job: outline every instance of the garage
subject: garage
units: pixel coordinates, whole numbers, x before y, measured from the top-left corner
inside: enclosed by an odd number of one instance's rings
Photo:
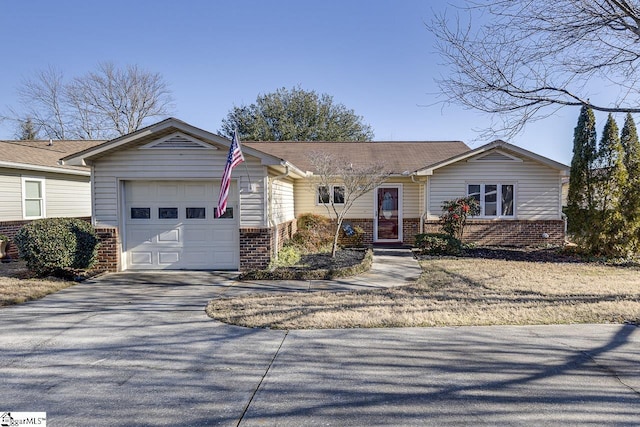
[[[124,221],[125,229],[123,246],[125,251],[125,268],[130,270],[163,269],[190,269],[237,270],[239,266],[239,242],[238,195],[236,184],[232,182],[229,194],[227,211],[222,218],[215,218],[215,209],[219,192],[220,181],[124,181]]]

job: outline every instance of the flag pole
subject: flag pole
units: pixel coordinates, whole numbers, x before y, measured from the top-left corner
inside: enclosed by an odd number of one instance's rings
[[[252,192],[252,181],[250,176],[248,167],[246,162],[244,162],[245,169],[249,183],[249,191]],[[238,136],[238,132],[237,127],[234,129],[234,133],[239,144],[240,144],[240,140]]]

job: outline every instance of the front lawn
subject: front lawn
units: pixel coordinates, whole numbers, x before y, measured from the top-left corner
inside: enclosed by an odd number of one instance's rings
[[[35,278],[22,261],[17,262],[0,263],[0,306],[17,304],[41,298],[47,295],[76,284],[76,282],[51,277],[47,278]]]
[[[422,260],[423,274],[417,283],[402,287],[370,291],[302,293],[294,295],[252,295],[211,301],[206,309],[209,316],[222,322],[249,327],[266,327],[284,329],[441,326],[519,324],[594,323],[640,323],[640,269],[636,267],[611,266],[595,263],[572,263],[535,262],[472,258],[434,258]]]

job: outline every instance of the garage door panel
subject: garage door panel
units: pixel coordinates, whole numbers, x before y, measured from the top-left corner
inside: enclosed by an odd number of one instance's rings
[[[152,266],[153,255],[152,251],[130,251],[130,263],[137,265],[141,265]]]
[[[184,194],[186,200],[206,200],[207,195],[208,193],[207,189],[207,185],[203,183],[195,183],[191,184],[186,184]]]
[[[169,251],[161,251],[159,252],[158,253],[158,263],[161,264],[174,264],[179,262],[180,260],[180,252],[174,251],[173,252]]]
[[[175,200],[179,200],[179,187],[177,184],[165,183],[159,182],[157,188],[157,199],[163,201],[167,200],[171,201]]]
[[[180,229],[172,229],[174,230],[163,231],[165,232],[160,232],[157,236],[157,242],[160,243],[179,243],[181,242],[180,237]]]
[[[219,244],[224,244],[231,243],[235,241],[235,234],[238,233],[234,230],[215,230],[211,239]]]
[[[132,269],[237,269],[239,264],[239,246],[238,217],[220,220],[212,218],[220,182],[166,181],[130,181],[125,183],[125,221],[127,268]],[[206,214],[204,218],[187,218],[187,208],[205,208]],[[234,182],[230,190],[229,206],[237,208],[237,190]],[[141,213],[145,208],[148,215],[137,214],[135,219],[131,218],[132,207],[139,208]]]
[[[131,230],[128,234],[128,244],[138,245],[144,243],[153,243],[153,239],[154,239],[156,235],[154,231],[149,229],[136,229]]]
[[[155,199],[155,188],[151,188],[153,187],[151,183],[137,182],[136,185],[129,189],[130,199],[134,199],[138,201],[153,200]]]

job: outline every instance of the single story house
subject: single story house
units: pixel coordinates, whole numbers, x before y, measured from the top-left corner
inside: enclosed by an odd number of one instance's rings
[[[231,140],[170,117],[151,126],[64,157],[62,164],[75,167],[90,167],[93,223],[102,239],[101,264],[112,270],[155,269],[248,269],[265,267],[280,247],[296,231],[296,217],[304,213],[325,214],[326,197],[340,198],[340,183],[336,182],[328,192],[316,184],[308,154],[314,150],[351,158],[354,164],[382,162],[391,174],[388,180],[371,194],[358,200],[346,220],[365,229],[365,242],[376,244],[411,244],[418,232],[436,231],[443,201],[468,195],[476,195],[482,206],[481,215],[469,221],[468,238],[483,243],[511,245],[560,244],[564,242],[564,223],[561,209],[562,179],[569,174],[567,166],[502,141],[496,141],[473,150],[461,142],[241,142],[245,162],[233,170],[227,213],[220,219],[215,214],[220,184]]]
[[[83,217],[89,219],[91,214],[90,170],[85,167],[58,164],[60,158],[83,149],[97,145],[104,141],[0,141],[0,233],[12,237],[24,224],[35,219],[54,217]],[[12,246],[10,252],[12,256],[16,256],[16,247]]]

